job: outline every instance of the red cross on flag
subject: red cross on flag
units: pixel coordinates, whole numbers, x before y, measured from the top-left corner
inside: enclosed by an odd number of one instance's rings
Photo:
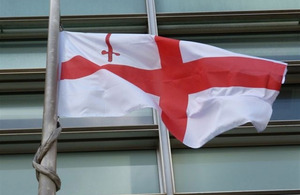
[[[286,72],[286,64],[281,62],[242,55],[204,44],[177,40],[144,34],[110,34],[88,33],[60,32],[60,52],[61,70],[60,74],[58,115],[68,117],[113,116],[121,116],[134,110],[149,107],[154,108],[159,111],[162,120],[172,135],[188,146],[194,148],[200,147],[217,135],[240,125],[250,122],[260,131],[264,130],[270,119],[272,112],[272,104],[279,93],[280,88]]]

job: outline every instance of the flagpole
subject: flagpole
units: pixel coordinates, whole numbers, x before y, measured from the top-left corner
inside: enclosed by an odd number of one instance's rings
[[[45,87],[44,100],[43,123],[42,141],[41,142],[43,146],[51,134],[57,127],[57,98],[58,62],[58,47],[59,31],[60,21],[59,4],[59,0],[50,0],[50,8],[48,30],[47,54]],[[40,172],[39,179],[39,184],[38,195],[52,195],[56,194],[57,189],[55,183],[48,177]],[[56,140],[46,154],[40,164],[51,171],[56,172],[57,143]]]
[[[171,151],[169,139],[169,133],[163,122],[161,120],[158,120],[159,126],[159,144],[160,158],[162,166],[161,168],[163,177],[163,191],[168,195],[173,195],[175,192],[175,187],[173,177],[173,171],[171,155]],[[146,0],[146,4],[148,20],[148,28],[149,34],[154,35],[158,35],[157,23],[156,18],[156,13],[155,4],[154,0]],[[157,112],[153,112],[154,114],[154,118],[158,118]]]

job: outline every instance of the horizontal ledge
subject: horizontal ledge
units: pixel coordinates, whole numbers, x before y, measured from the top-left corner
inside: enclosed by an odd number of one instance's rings
[[[175,195],[270,195],[270,194],[274,195],[291,194],[300,194],[300,189],[281,189],[277,190],[252,190],[234,191],[216,192],[210,192],[192,193],[175,193]]]
[[[298,21],[293,21],[289,22],[271,22],[265,23],[261,22],[251,23],[239,23],[205,24],[183,24],[167,25],[169,24],[163,25],[158,25],[159,34],[166,36],[175,35],[195,35],[193,34],[200,35],[208,35],[221,34],[225,35],[232,34],[238,34],[245,33],[243,34],[266,33],[291,33],[300,32],[300,27]]]
[[[235,128],[218,136],[221,137],[250,137],[266,136],[289,135],[300,135],[300,120],[288,120],[282,121],[273,121],[269,122],[266,130],[260,133],[257,133],[253,126],[249,124],[243,125]],[[61,136],[62,135],[67,137],[72,135],[76,135],[81,136],[79,135],[98,134],[114,134],[116,135],[120,133],[133,133],[138,132],[145,133],[149,132],[158,131],[158,125],[153,124],[143,125],[125,125],[121,126],[119,125],[113,126],[91,127],[63,127]],[[15,136],[39,136],[43,133],[41,128],[27,129],[4,129],[0,130],[0,138],[4,136],[10,136],[13,141]],[[0,139],[1,141],[6,140],[4,139]]]
[[[136,126],[86,127],[70,128],[64,128],[58,140],[58,144],[59,152],[99,151],[114,150],[147,149],[156,149],[158,146],[158,125],[138,125]],[[241,126],[225,133],[215,138],[202,147],[208,148],[213,147],[224,147],[275,146],[298,145],[300,144],[300,121],[273,121],[263,133],[256,133],[252,126]],[[10,130],[0,130],[0,154],[23,153],[34,153],[37,149],[40,142],[42,132],[41,129],[12,129]],[[180,142],[171,136],[171,142],[172,148],[188,148]]]
[[[300,120],[277,120],[273,121],[270,121],[267,127],[268,129],[260,133],[257,133],[254,128],[250,123],[238,127],[221,135],[221,136],[228,137],[238,135],[242,136],[243,135],[264,135],[268,134],[273,135],[285,133],[298,134],[300,135]],[[113,126],[91,127],[64,127],[62,130],[62,134],[76,134],[93,133],[124,132],[132,132],[139,131],[144,132],[150,130],[158,130],[158,125],[154,124],[149,124],[147,125],[125,125],[121,126],[119,125]],[[42,128],[26,128],[24,129],[4,129],[0,130],[0,136],[31,135],[42,135]],[[293,128],[288,130],[279,130],[275,128],[283,128],[288,127]]]
[[[219,23],[228,22],[232,23],[239,22],[245,22],[262,21],[260,22],[268,21],[272,22],[273,21],[299,21],[300,13],[298,9],[293,10],[273,10],[251,11],[236,11],[214,12],[207,12],[173,13],[157,13],[157,20],[158,24],[171,23],[180,23],[184,22],[191,23]]]
[[[147,18],[146,14],[130,14],[126,15],[92,15],[70,16],[61,16],[61,23],[63,27],[68,26],[88,26],[92,24],[98,24],[112,26],[117,24],[121,21],[127,21],[122,24],[133,24],[137,25],[140,24],[144,24],[147,22]],[[48,28],[48,22],[49,16],[43,16],[41,17],[8,17],[0,18],[0,25],[2,30],[7,29],[19,29],[26,28],[24,29],[35,28]]]
[[[290,31],[294,32],[300,30],[294,25],[281,25],[281,27],[277,27],[267,28],[260,25],[275,22],[299,22],[300,14],[299,10],[273,10],[269,11],[254,11],[218,12],[209,12],[187,13],[157,13],[157,22],[160,27],[163,25],[167,26],[180,25],[186,29],[185,25],[199,24],[206,24],[209,31],[210,27],[213,31],[216,27],[208,26],[213,24],[232,25],[236,23],[258,23],[253,27],[251,33],[255,28],[255,32],[286,32]],[[126,15],[96,15],[74,16],[62,16],[61,21],[62,27],[67,30],[81,31],[86,32],[107,32],[130,33],[147,33],[147,14],[130,14]],[[18,17],[0,18],[0,28],[1,26],[0,40],[16,40],[47,39],[48,17]],[[228,29],[219,27],[218,33],[227,33]],[[235,31],[241,31],[238,26]],[[247,31],[252,29],[247,28],[242,31]],[[232,31],[235,27],[230,27]]]
[[[69,31],[80,32],[101,33],[108,33],[106,32],[115,33],[133,33],[146,34],[147,32],[147,28],[146,23],[145,25],[135,26],[108,26],[110,27],[102,26],[93,26],[93,25],[86,27],[64,27],[64,30]],[[28,29],[30,30],[10,29],[6,30],[2,35],[0,32],[0,40],[10,41],[27,40],[46,40],[48,35],[47,27],[43,29]]]
[[[63,127],[62,132],[62,134],[83,133],[91,133],[112,132],[130,132],[139,131],[156,130],[158,129],[158,125],[152,124],[148,124],[150,125],[140,125],[114,126],[91,127]],[[30,128],[26,129],[0,129],[0,136],[6,135],[10,136],[19,135],[41,135],[42,133],[42,129],[40,128]]]
[[[123,150],[136,149],[156,149],[158,142],[158,125],[145,125],[143,126],[134,126],[112,127],[75,128],[63,128],[61,135],[58,138],[58,151],[61,152],[90,151]],[[35,153],[41,141],[42,129],[26,129],[18,130],[0,130],[0,154],[23,153]]]
[[[32,69],[0,69],[0,75],[4,75],[19,74],[45,74],[45,68],[34,68]]]
[[[146,14],[131,14],[127,15],[98,15],[76,16],[61,16],[61,24],[63,29],[68,30],[86,32],[101,32],[124,33],[147,33],[147,18]],[[0,25],[1,31],[0,36],[0,40],[46,40],[48,35],[47,31],[48,27],[48,17],[20,17],[0,18]]]
[[[263,132],[258,133],[252,125],[248,124],[237,127],[224,133],[219,135],[215,138],[206,143],[203,147],[206,148],[232,147],[245,147],[268,146],[277,146],[296,145],[300,145],[300,120],[296,121],[290,121],[271,121]],[[173,148],[189,148],[184,145],[173,137],[171,137],[171,144]]]
[[[299,10],[267,10],[265,11],[242,11],[210,12],[206,12],[172,13],[157,13],[157,17],[158,23],[165,23],[187,21],[191,22],[192,21],[210,23],[214,21],[223,23],[225,21],[229,22],[254,21],[292,21],[294,20],[299,21],[300,14]],[[91,24],[104,24],[110,26],[114,25],[119,24],[119,21],[126,21],[126,24],[143,24],[147,23],[147,14],[119,14],[117,15],[95,15],[65,16],[61,16],[61,22],[63,26],[75,25],[76,26],[83,25],[87,26]],[[31,27],[48,27],[48,16],[43,16],[41,17],[4,17],[0,18],[0,25],[2,29],[11,28],[25,28],[27,29]]]

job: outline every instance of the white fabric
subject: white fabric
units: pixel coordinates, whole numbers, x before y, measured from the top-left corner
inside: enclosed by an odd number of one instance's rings
[[[131,112],[132,111],[148,107],[154,108],[159,110],[158,103],[159,105],[159,97],[146,93],[137,87],[130,83],[106,70],[101,70],[91,75],[83,78],[72,80],[61,80],[59,88],[59,97],[58,112],[60,116],[75,117],[112,116],[121,116]],[[130,94],[130,96],[124,95],[125,94]]]
[[[158,50],[153,36],[145,34],[112,34],[110,38],[110,42],[113,48],[113,51],[122,54],[118,56],[113,55],[113,64],[119,64],[126,65],[139,68],[147,69],[147,70],[160,68],[161,66]],[[99,33],[83,33],[67,32],[65,31],[60,33],[60,45],[61,57],[60,61],[64,62],[69,60],[75,56],[79,55],[99,65],[110,64],[107,60],[107,55],[101,55],[102,50],[108,50],[105,40],[107,34]]]
[[[186,41],[180,41],[180,49],[182,57],[182,59],[184,63],[199,59],[205,57],[217,57],[236,56],[245,56],[243,55],[234,53],[227,50],[204,44]]]
[[[279,92],[274,90],[270,90],[262,88],[227,87],[229,88],[211,88],[207,90],[189,95],[188,107],[187,110],[188,120],[187,127],[183,143],[187,144],[191,147],[195,148],[199,148],[214,137],[228,130],[246,123],[251,122],[259,132],[260,131],[264,130],[270,119],[272,112],[272,104]]]

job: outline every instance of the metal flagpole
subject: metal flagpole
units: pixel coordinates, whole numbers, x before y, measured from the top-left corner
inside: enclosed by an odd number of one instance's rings
[[[172,195],[176,192],[175,191],[173,176],[173,171],[171,155],[171,150],[169,140],[169,133],[164,125],[160,119],[159,121],[159,140],[160,145],[159,147],[160,155],[160,159],[162,164],[161,171],[162,169],[163,181],[163,187],[164,192],[168,195]],[[149,34],[156,35],[158,35],[157,25],[156,18],[156,13],[155,4],[154,0],[146,0],[147,13],[148,19],[148,24]],[[154,113],[154,117],[158,117],[156,112],[152,112]]]
[[[59,0],[50,0],[50,6],[48,36],[47,50],[46,79],[45,83],[44,104],[43,119],[43,123],[42,146],[46,142],[51,135],[53,131],[57,129],[57,114],[56,110],[57,104],[57,99],[58,63],[58,45],[59,31],[60,21]],[[39,184],[38,195],[52,195],[56,194],[57,189],[55,183],[47,176],[41,173],[39,177]],[[42,166],[55,173],[56,171],[57,142],[55,141],[46,154],[41,162]]]

